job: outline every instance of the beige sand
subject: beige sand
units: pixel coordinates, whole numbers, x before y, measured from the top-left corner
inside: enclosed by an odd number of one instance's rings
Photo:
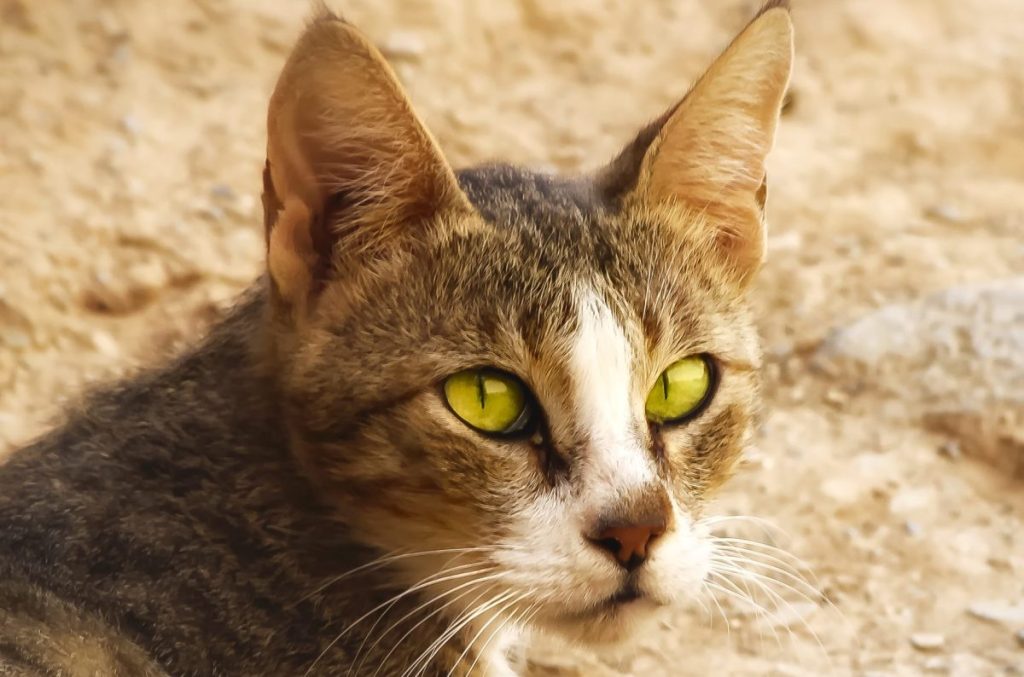
[[[1024,379],[1024,5],[1015,0],[797,0],[798,55],[792,102],[772,159],[771,256],[756,297],[767,348],[772,415],[743,472],[720,502],[720,511],[762,516],[788,532],[772,541],[805,559],[819,582],[810,603],[787,595],[788,606],[761,594],[769,619],[723,596],[728,633],[717,608],[669,618],[633,652],[601,659],[571,652],[539,651],[535,674],[612,675],[1024,674],[1024,652],[1017,643],[1024,600],[1024,433],[1021,419]],[[257,207],[266,97],[307,6],[305,0],[0,0],[0,453],[31,438],[80,384],[129,370],[178,348],[208,324],[260,268],[263,248]],[[642,122],[669,104],[755,7],[753,0],[351,1],[346,12],[389,52],[423,115],[457,165],[496,158],[572,171],[600,164]],[[749,525],[733,533],[764,538]]]

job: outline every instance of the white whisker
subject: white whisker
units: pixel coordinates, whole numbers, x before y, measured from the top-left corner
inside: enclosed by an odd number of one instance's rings
[[[529,593],[521,593],[518,597],[514,597],[509,601],[502,605],[500,609],[491,616],[477,631],[467,643],[465,647],[448,672],[447,677],[452,677],[459,664],[465,657],[479,638],[493,622],[501,617],[503,613],[523,599],[527,597]]]
[[[515,593],[511,591],[506,591],[469,612],[458,617],[442,635],[436,639],[402,675],[404,677],[414,674],[418,677],[429,667],[432,660],[444,647],[449,641],[471,622],[498,604],[502,603]]]
[[[778,609],[780,604],[785,606],[801,623],[816,642],[826,658],[830,658],[828,653],[819,637],[804,617],[796,612],[790,603],[767,585],[767,581],[779,583],[779,581],[731,566],[725,570],[720,570],[721,574],[728,573],[733,573],[740,576],[753,583],[769,597]],[[791,590],[798,593],[805,600],[813,604],[814,602],[791,587],[787,586]],[[787,624],[786,629],[792,639],[792,631]],[[721,580],[727,580],[723,575]]]
[[[471,571],[457,574],[438,579],[438,573],[433,574],[424,581],[413,586],[384,601],[352,622],[331,641],[312,663],[302,677],[307,677],[316,665],[346,634],[363,621],[382,608],[398,600],[429,586],[477,574]],[[443,571],[439,574],[447,573]]]
[[[763,617],[772,633],[778,646],[782,648],[781,640],[774,626],[769,623],[770,611],[756,601],[749,593],[745,596],[735,583],[727,578],[719,572],[713,570],[712,575],[716,576],[721,583],[729,586],[729,590],[719,585],[717,586],[720,591],[754,608],[755,612],[755,617]],[[763,641],[763,626],[759,626],[760,633]]]
[[[399,552],[391,552],[347,571],[332,578],[298,600],[296,604],[300,603],[314,596],[344,579],[358,573],[379,568],[393,562],[415,557],[452,553],[464,554],[471,552],[492,552],[498,549],[494,547],[472,547],[468,548],[450,548],[403,553]]]
[[[436,585],[467,576],[481,575],[494,570],[495,566],[483,563],[468,563],[440,571],[428,577],[417,584],[421,588]],[[380,612],[374,622],[366,633],[362,642],[356,653],[349,671],[349,675],[354,670],[358,670],[360,659],[367,642],[380,622],[384,619],[391,608],[401,600],[402,596],[392,597],[390,604]],[[459,586],[455,590],[477,583],[479,579],[475,579]],[[463,571],[457,576],[446,576],[460,570],[465,569],[472,566],[472,571]],[[421,605],[402,618],[400,622],[425,605]],[[424,604],[429,604],[449,593],[444,593]],[[380,635],[374,645],[382,639],[384,635]],[[394,623],[391,628],[395,627]]]
[[[371,650],[390,632],[415,613],[447,596],[464,588],[469,588],[427,615],[406,631],[395,643],[391,650],[387,653],[374,673],[375,676],[387,662],[390,657],[402,642],[419,627],[433,617],[441,614],[444,610],[470,594],[479,586],[485,583],[502,578],[505,574],[497,574],[481,579],[462,584],[420,605],[393,624],[381,635],[377,639],[371,647]],[[494,586],[492,584],[471,601],[470,605],[489,591]]]

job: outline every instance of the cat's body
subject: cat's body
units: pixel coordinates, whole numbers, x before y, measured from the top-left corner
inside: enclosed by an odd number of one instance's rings
[[[742,296],[762,257],[763,164],[789,73],[789,18],[775,1],[755,20],[683,102],[639,135],[617,160],[596,175],[566,179],[496,165],[453,174],[416,120],[379,55],[350,26],[326,14],[315,19],[286,67],[271,105],[264,201],[268,232],[268,273],[203,344],[177,362],[90,397],[63,425],[0,467],[0,674],[246,675],[510,673],[502,651],[505,632],[525,624],[591,643],[624,639],[655,608],[695,594],[710,564],[699,522],[704,495],[724,481],[744,444],[756,406],[758,346]],[[466,374],[522,393],[515,425],[498,433],[460,412],[449,386]],[[671,406],[667,366],[680,364],[706,388],[676,417],[652,413]]]
[[[355,574],[349,583],[325,587],[332,577],[377,557],[347,538],[344,529],[317,505],[289,452],[271,381],[264,375],[254,338],[263,319],[265,300],[259,294],[244,303],[199,349],[169,367],[94,396],[63,428],[16,455],[0,474],[0,673],[95,675],[301,675],[347,624],[400,590],[383,571]],[[320,660],[318,674],[342,674],[371,623],[366,624]],[[376,667],[386,646],[375,646],[366,664]],[[437,628],[424,628],[420,648],[437,635]]]

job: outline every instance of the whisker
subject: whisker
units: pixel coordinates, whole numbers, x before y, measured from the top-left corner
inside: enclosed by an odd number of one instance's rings
[[[514,592],[507,591],[459,617],[441,636],[436,639],[402,675],[402,677],[408,677],[415,670],[415,675],[419,677],[429,666],[434,657],[443,649],[445,645],[467,625],[496,605],[505,602]]]
[[[702,599],[701,599],[699,595],[693,597],[693,601],[697,603],[706,616],[710,613],[710,610]]]
[[[727,633],[727,640],[731,645],[731,628],[728,616],[727,616],[717,598],[713,593],[710,596],[713,603],[718,610],[723,620]],[[703,586],[707,589],[711,589],[712,583],[705,579],[703,582]],[[712,628],[714,627],[712,619]]]
[[[447,596],[464,588],[468,587],[469,589],[450,600],[417,622],[402,635],[381,662],[374,675],[378,673],[390,657],[406,638],[425,622],[441,613],[447,608],[473,592],[479,586],[490,581],[503,577],[502,575],[488,577],[481,580],[476,580],[461,584],[455,588],[440,595],[422,604],[391,625],[385,632],[378,637],[370,648],[371,651],[390,632],[415,613]],[[495,586],[492,584],[469,603],[472,604]]]
[[[737,575],[744,580],[769,582],[783,589],[784,591],[791,592],[801,600],[815,605],[819,604],[821,600],[821,596],[816,594],[814,598],[806,594],[801,590],[790,585],[784,582],[754,571],[752,569],[741,566],[739,561],[734,559],[716,559],[717,562],[723,566],[718,569]]]
[[[772,599],[778,609],[781,602],[801,623],[804,627],[815,640],[825,657],[830,660],[830,656],[817,634],[805,618],[796,612],[790,603],[767,585],[768,581],[776,583],[780,583],[779,581],[731,566],[728,571],[747,578]],[[805,600],[812,604],[816,604],[804,595],[794,590]],[[787,624],[786,628],[792,640],[794,634]],[[726,580],[723,575],[721,579]],[[791,591],[793,589],[787,586]]]
[[[765,534],[775,534],[780,535],[788,539],[792,538],[790,534],[784,529],[778,525],[766,519],[757,516],[739,515],[718,515],[704,518],[699,521],[700,525],[709,527],[720,524],[733,522],[746,523],[752,524],[762,529]]]
[[[731,582],[723,576],[719,566],[722,561],[713,556],[712,559],[712,573],[716,575],[724,582]],[[758,634],[761,652],[764,653],[764,628],[759,623]],[[749,600],[754,600],[754,596],[745,579],[741,579],[744,590]],[[768,619],[755,608],[755,618],[759,620],[762,618]],[[772,630],[775,637],[776,643],[780,645],[780,641],[773,627]]]
[[[459,570],[474,567],[471,571],[461,573],[468,575],[477,575],[484,574],[495,569],[494,565],[482,563],[469,563],[447,569],[443,569],[421,581],[422,587],[428,587],[466,576],[444,576]],[[376,619],[365,635],[356,653],[349,671],[349,674],[358,669],[361,663],[360,659],[367,642],[379,623],[384,619],[391,608],[401,600],[401,596],[392,597],[390,604],[378,614]],[[429,604],[439,599],[449,593],[443,593],[425,604]],[[474,580],[460,586],[457,590],[478,581]],[[384,632],[373,645],[380,641],[388,632]],[[403,620],[414,612],[409,613],[399,621]],[[423,607],[421,604],[415,611]],[[388,631],[395,626],[394,623]]]
[[[426,556],[455,552],[460,555],[471,552],[493,552],[499,548],[488,546],[481,547],[459,548],[449,548],[405,553],[394,551],[335,576],[298,600],[295,605],[307,600],[348,577],[367,570],[374,570],[393,562],[415,557]]]
[[[775,551],[792,557],[808,574],[812,580],[813,584],[804,578],[795,567],[782,559],[771,554],[744,547],[741,543],[746,543],[745,539],[738,539],[740,543],[724,545],[714,544],[716,550],[729,552],[742,556],[747,561],[766,570],[774,571],[803,586],[809,591],[813,591],[815,597],[826,604],[843,622],[848,632],[853,632],[849,619],[823,591],[823,585],[806,563],[790,553],[772,546],[765,546]],[[769,561],[779,566],[776,567],[759,560],[755,556]]]
[[[437,574],[432,575],[425,581],[403,591],[376,606],[351,623],[335,637],[313,662],[302,677],[307,677],[319,661],[352,629],[371,615],[393,602],[412,594],[425,587],[439,583],[476,574],[471,571],[452,575],[441,579],[436,579]]]
[[[754,608],[755,613],[755,617],[763,617],[767,621],[770,615],[769,611],[760,604],[750,595],[744,595],[734,583],[719,572],[713,570],[711,574],[717,576],[717,579],[724,584],[729,585],[731,589],[718,586],[719,590],[733,598],[738,600]],[[780,649],[782,648],[781,640],[774,626],[768,625],[776,642]],[[763,644],[763,627],[759,627],[761,639]]]
[[[470,612],[459,617],[459,620],[434,641],[413,665],[420,664],[416,672],[416,677],[420,677],[430,666],[431,662],[447,644],[453,638],[474,620],[491,608],[496,604],[503,602],[511,595],[511,591],[506,591],[478,607]]]
[[[718,553],[711,557],[717,557],[722,561],[736,563],[744,563],[764,570],[773,572],[790,580],[802,587],[798,588],[785,584],[795,592],[809,601],[815,601],[809,598],[811,594],[820,600],[826,599],[821,591],[807,581],[791,571],[754,559],[746,557],[747,553],[729,548],[720,548]],[[773,579],[782,584],[778,579]]]
[[[751,553],[757,553],[761,556],[771,559],[782,566],[798,568],[814,578],[813,567],[808,563],[792,553],[773,545],[754,540],[732,537],[716,537],[711,539],[716,546],[723,544],[745,549]]]
[[[479,638],[494,621],[500,618],[503,613],[523,599],[527,597],[529,593],[522,593],[517,597],[515,597],[510,601],[502,605],[500,609],[478,629],[469,641],[449,671],[446,677],[452,677],[459,664],[469,652]],[[494,639],[492,635],[489,639]]]
[[[471,677],[474,669],[480,659],[485,653],[490,644],[502,631],[506,626],[510,624],[528,623],[535,613],[540,610],[540,603],[539,601],[523,608],[519,613],[509,617],[488,639],[477,653],[466,674]]]

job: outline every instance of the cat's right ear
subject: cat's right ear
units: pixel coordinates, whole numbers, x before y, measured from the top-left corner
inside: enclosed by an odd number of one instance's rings
[[[279,77],[268,111],[268,143],[263,200],[268,252],[268,268],[274,295],[301,317],[322,288],[351,272],[363,259],[380,257],[404,238],[417,238],[449,217],[472,210],[436,143],[419,120],[390,67],[376,48],[351,25],[321,8],[301,36]]]

